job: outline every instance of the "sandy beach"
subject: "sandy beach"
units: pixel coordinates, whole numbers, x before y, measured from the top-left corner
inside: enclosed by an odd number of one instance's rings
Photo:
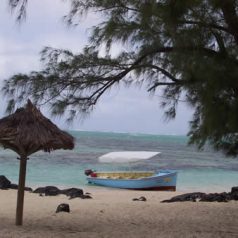
[[[17,190],[0,190],[0,199],[1,203],[0,218],[0,238],[53,237],[97,237],[114,238],[133,237],[137,238],[148,237],[219,237],[238,237],[238,201],[231,201],[227,203],[190,202],[176,203],[159,203],[163,200],[182,193],[178,192],[132,191],[90,187],[83,190],[86,192],[90,192],[93,199],[84,199],[77,198],[69,200],[66,196],[62,195],[54,197],[40,197],[39,195],[28,192],[25,193],[24,218],[24,223],[22,227],[15,226],[15,214]],[[55,213],[57,206],[61,203],[68,203],[71,209],[71,213]],[[133,201],[131,199],[145,196],[148,201]]]

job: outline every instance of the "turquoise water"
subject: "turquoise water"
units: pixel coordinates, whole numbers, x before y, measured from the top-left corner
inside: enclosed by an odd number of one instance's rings
[[[216,191],[228,191],[230,187],[238,185],[238,158],[226,158],[223,154],[215,152],[210,148],[207,148],[203,151],[198,151],[195,147],[187,145],[187,136],[167,136],[139,134],[113,133],[71,131],[70,133],[75,137],[76,141],[75,149],[71,151],[65,151],[61,150],[55,151],[50,154],[41,152],[32,155],[28,161],[27,170],[27,178],[26,185],[34,187],[48,185],[55,185],[65,187],[74,186],[81,187],[86,185],[84,170],[89,168],[99,170],[145,170],[174,169],[178,171],[178,190],[183,191],[190,190],[203,191],[207,191],[212,189]],[[125,164],[107,164],[99,163],[97,158],[105,153],[115,151],[139,151],[137,150],[148,151],[159,151],[162,153],[149,160]],[[17,183],[18,178],[19,162],[15,153],[9,150],[0,150],[0,174],[7,176],[12,182]]]

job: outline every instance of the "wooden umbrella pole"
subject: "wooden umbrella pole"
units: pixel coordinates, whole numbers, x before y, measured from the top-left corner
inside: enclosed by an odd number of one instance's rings
[[[23,212],[24,196],[25,182],[26,174],[27,158],[25,158],[21,157],[20,160],[19,181],[18,188],[17,202],[16,215],[16,225],[22,225],[23,217]]]

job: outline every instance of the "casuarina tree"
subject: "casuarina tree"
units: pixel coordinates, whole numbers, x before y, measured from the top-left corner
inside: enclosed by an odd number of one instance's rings
[[[20,103],[30,96],[37,103],[48,103],[52,109],[52,114],[62,114],[66,111],[70,112],[69,117],[73,118],[78,112],[88,112],[92,110],[102,96],[112,87],[117,84],[125,84],[133,87],[141,82],[149,93],[162,92],[160,102],[168,118],[174,118],[179,100],[184,100],[194,108],[194,114],[190,124],[190,143],[197,144],[200,149],[208,142],[217,149],[234,156],[238,154],[238,28],[238,0],[144,0],[140,1],[130,0],[121,0],[117,1],[107,0],[68,0],[72,10],[63,18],[67,24],[72,25],[80,21],[80,17],[88,12],[94,12],[100,16],[101,22],[94,26],[90,38],[90,43],[79,55],[63,49],[44,48],[41,53],[41,58],[45,65],[40,71],[14,75],[5,81],[3,89],[4,94],[9,98],[8,109],[12,110],[16,103]],[[18,9],[18,20],[25,16],[25,12],[27,0],[8,0],[13,9]],[[115,45],[122,46],[119,54],[112,56],[111,52]],[[102,46],[106,49],[104,55],[99,52]]]

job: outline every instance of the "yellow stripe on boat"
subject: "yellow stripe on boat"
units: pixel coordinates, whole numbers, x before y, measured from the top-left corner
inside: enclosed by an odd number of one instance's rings
[[[97,172],[97,177],[101,178],[120,179],[136,179],[140,178],[149,177],[155,174],[153,173],[155,172]]]

